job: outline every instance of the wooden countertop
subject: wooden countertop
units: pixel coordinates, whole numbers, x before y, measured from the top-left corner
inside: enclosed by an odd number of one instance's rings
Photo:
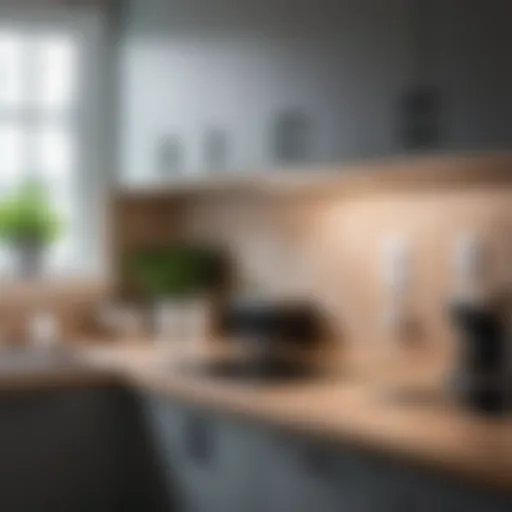
[[[188,374],[177,369],[183,361],[217,359],[232,356],[226,347],[195,347],[194,352],[158,347],[147,344],[90,346],[77,349],[83,360],[96,370],[88,373],[87,382],[104,379],[109,375],[127,384],[143,389],[161,392],[172,398],[294,431],[347,444],[353,443],[369,450],[376,451],[416,465],[450,473],[472,483],[512,493],[512,417],[489,419],[476,416],[451,403],[434,389],[417,388],[417,394],[409,383],[401,385],[397,381],[391,386],[382,385],[382,381],[368,379],[340,371],[323,378],[291,384],[271,386],[252,386]],[[40,385],[50,381],[64,385],[81,380],[77,377],[47,379],[40,375]],[[0,376],[0,390],[10,381],[8,377]],[[38,385],[37,378],[31,378],[24,383],[30,387]]]
[[[397,381],[386,386],[378,378],[376,381],[341,371],[326,378],[276,386],[252,386],[188,374],[176,370],[181,361],[215,359],[230,356],[226,347],[195,348],[195,353],[143,346],[120,347],[85,349],[85,358],[101,367],[115,369],[123,374],[126,381],[137,387],[166,393],[170,397],[306,434],[346,443],[351,443],[416,464],[451,473],[473,483],[512,492],[512,417],[489,419],[476,416],[451,403],[438,391],[420,386],[415,390],[409,380],[402,385]]]

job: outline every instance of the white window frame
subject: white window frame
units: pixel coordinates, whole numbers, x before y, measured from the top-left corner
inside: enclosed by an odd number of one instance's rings
[[[73,255],[69,264],[62,268],[48,268],[48,277],[59,277],[71,275],[76,278],[103,276],[107,269],[106,223],[108,188],[112,174],[107,167],[115,160],[109,152],[114,151],[110,130],[112,127],[107,110],[109,106],[106,101],[109,77],[106,73],[108,52],[107,37],[107,22],[104,14],[97,6],[92,8],[54,9],[6,9],[0,8],[0,27],[22,32],[28,30],[43,33],[67,33],[80,38],[82,45],[79,51],[81,60],[79,73],[81,80],[77,90],[78,97],[77,108],[70,121],[74,126],[78,148],[74,179],[73,236]]]

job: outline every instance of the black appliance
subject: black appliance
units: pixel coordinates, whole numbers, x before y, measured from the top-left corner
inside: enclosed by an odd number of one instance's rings
[[[319,314],[313,306],[306,302],[296,302],[265,300],[255,300],[236,300],[227,307],[224,319],[224,331],[230,336],[245,342],[258,345],[265,351],[284,346],[297,347],[308,347],[319,341],[322,336],[322,324]]]
[[[290,302],[266,299],[245,298],[233,301],[226,307],[222,321],[222,329],[232,343],[237,344],[243,349],[243,353],[234,358],[219,361],[187,362],[180,364],[180,370],[198,376],[261,385],[271,385],[326,377],[326,373],[310,362],[290,359],[279,350],[283,348],[302,348],[311,346],[321,339],[321,326],[320,317],[313,306],[307,303]]]
[[[472,304],[458,303],[451,306],[451,315],[458,333],[459,350],[452,385],[456,397],[473,410],[485,413],[502,413],[507,410],[509,390],[509,338],[505,321],[499,313],[483,306]]]

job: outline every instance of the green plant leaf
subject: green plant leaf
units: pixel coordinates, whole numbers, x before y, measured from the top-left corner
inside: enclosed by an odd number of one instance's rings
[[[0,238],[11,243],[30,243],[46,245],[55,240],[62,231],[63,224],[61,219],[54,209],[48,196],[46,188],[38,181],[30,180],[23,184],[10,195],[0,202]]]
[[[128,276],[132,278],[142,292],[147,296],[156,297],[184,296],[203,292],[217,285],[222,278],[224,264],[222,256],[219,252],[213,249],[200,246],[179,245],[169,248],[134,252],[128,255],[125,269]]]

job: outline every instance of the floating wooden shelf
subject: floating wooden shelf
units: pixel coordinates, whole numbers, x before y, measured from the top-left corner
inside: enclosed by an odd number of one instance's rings
[[[161,197],[186,197],[209,194],[235,193],[311,195],[340,194],[347,197],[353,194],[414,190],[429,190],[448,187],[512,185],[512,151],[502,153],[476,153],[459,156],[451,155],[440,155],[424,157],[404,157],[347,165],[333,165],[321,167],[310,167],[257,172],[218,174],[213,175],[199,174],[172,179],[159,183],[122,186],[116,190],[116,194],[126,198],[137,199]]]

